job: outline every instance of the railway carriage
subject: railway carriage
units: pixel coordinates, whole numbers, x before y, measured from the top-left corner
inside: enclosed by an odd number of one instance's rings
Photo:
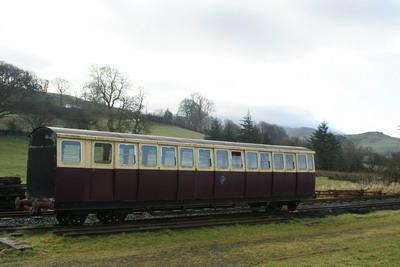
[[[304,147],[281,146],[176,138],[49,127],[42,127],[33,131],[30,135],[28,159],[27,182],[28,197],[20,204],[31,205],[33,210],[39,211],[43,208],[54,208],[59,221],[64,224],[83,223],[88,213],[95,213],[101,222],[116,222],[123,219],[129,212],[157,209],[197,207],[205,207],[243,203],[252,206],[265,206],[269,208],[280,208],[284,205],[293,210],[300,201],[314,196],[315,186],[314,152]]]

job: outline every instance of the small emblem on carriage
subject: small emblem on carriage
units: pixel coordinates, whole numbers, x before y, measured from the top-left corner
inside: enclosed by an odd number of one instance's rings
[[[222,186],[224,184],[226,180],[225,176],[220,176],[219,181]]]

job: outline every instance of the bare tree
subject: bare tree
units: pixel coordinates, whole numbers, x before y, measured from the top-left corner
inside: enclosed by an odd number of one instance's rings
[[[14,66],[10,64],[0,61],[0,118],[1,118],[10,114],[17,112],[19,107],[26,98],[30,96],[35,92],[45,91],[45,82],[39,79],[32,73],[25,71]]]
[[[115,114],[115,108],[123,104],[122,101],[125,92],[130,86],[127,78],[121,72],[116,69],[109,66],[97,67],[99,66],[93,66],[90,75],[90,81],[86,84],[85,89],[84,98],[92,101],[96,103],[104,104],[106,106],[108,115],[107,122],[108,130],[113,131],[115,130],[114,122]]]
[[[148,129],[148,124],[144,112],[145,107],[144,102],[145,97],[143,91],[141,87],[139,93],[135,96],[127,96],[123,97],[121,101],[122,103],[118,109],[117,129],[120,130],[127,129],[131,132],[137,134],[142,133],[146,133]]]
[[[61,106],[63,106],[63,97],[70,88],[71,88],[72,84],[68,81],[61,78],[55,78],[51,82],[59,94],[60,107]]]
[[[33,99],[29,102],[29,106],[25,105],[22,109],[22,118],[25,122],[28,127],[32,130],[36,128],[50,124],[56,117],[55,114],[54,104],[49,101],[47,97],[38,97]]]
[[[207,121],[210,115],[214,110],[214,103],[201,95],[201,94],[197,93],[193,93],[187,98],[182,100],[180,104],[178,114],[185,117],[186,121],[187,127],[197,131],[205,131],[208,127]]]

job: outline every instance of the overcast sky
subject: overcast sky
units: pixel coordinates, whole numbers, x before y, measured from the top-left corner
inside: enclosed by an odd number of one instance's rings
[[[224,118],[240,119],[249,109],[254,119],[289,126],[315,126],[324,119],[330,126],[345,133],[358,133],[368,131],[380,131],[395,136],[400,136],[397,126],[400,122],[399,102],[400,94],[400,1],[334,0],[306,1],[295,0],[259,1],[148,1],[70,1],[22,1],[1,1],[0,30],[0,59],[36,73],[40,77],[49,79],[61,77],[72,82],[77,93],[88,78],[90,66],[94,64],[114,66],[130,77],[134,84],[132,95],[137,86],[144,86],[148,111],[169,108],[175,113],[180,100],[192,92],[199,92],[216,103],[215,115]]]

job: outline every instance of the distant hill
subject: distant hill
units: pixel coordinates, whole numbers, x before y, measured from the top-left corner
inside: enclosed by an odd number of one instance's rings
[[[345,135],[348,139],[352,140],[357,147],[361,147],[370,148],[376,152],[382,154],[388,154],[394,152],[400,152],[400,138],[391,137],[380,132],[367,132],[362,134],[350,135]]]
[[[290,127],[284,127],[285,130],[288,136],[292,138],[298,138],[302,140],[307,139],[315,132],[315,130],[314,128],[306,127],[296,127],[298,128]]]

